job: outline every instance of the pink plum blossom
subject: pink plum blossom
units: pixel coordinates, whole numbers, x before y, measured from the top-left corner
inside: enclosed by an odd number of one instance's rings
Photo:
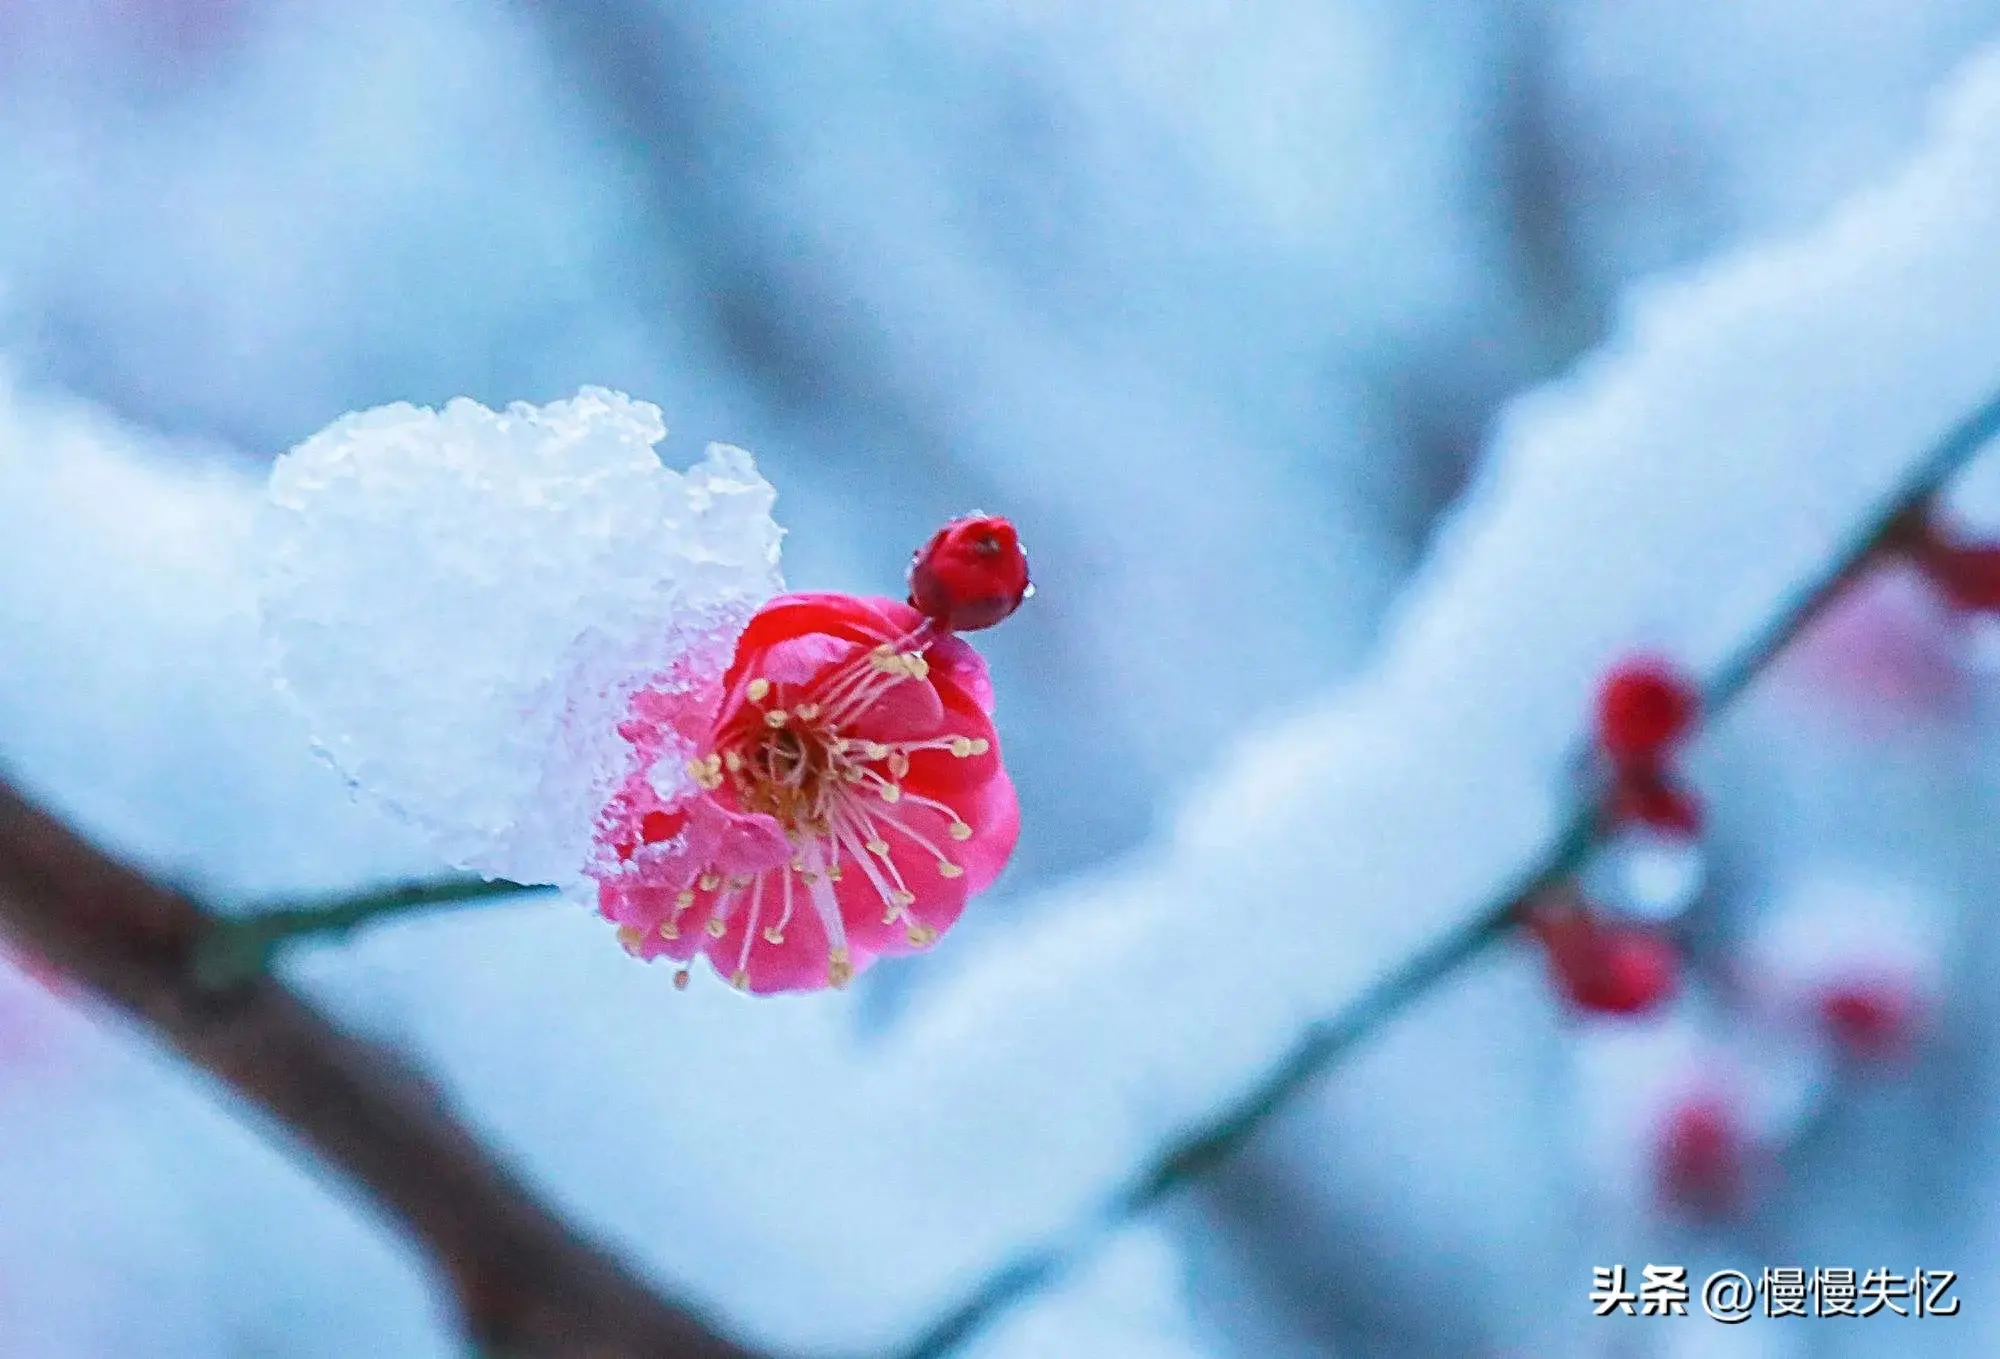
[[[992,693],[984,663],[969,645],[908,605],[889,599],[823,593],[783,595],[764,605],[743,630],[726,673],[709,681],[677,670],[637,693],[621,732],[633,748],[630,772],[599,818],[594,862],[600,908],[634,956],[688,961],[700,954],[742,991],[768,993],[840,987],[877,957],[927,948],[960,917],[968,898],[996,879],[1018,839],[1018,807],[991,718]]]

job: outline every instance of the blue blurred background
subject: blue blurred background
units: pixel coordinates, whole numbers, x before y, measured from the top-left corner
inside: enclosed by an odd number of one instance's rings
[[[676,463],[713,438],[751,447],[780,493],[788,579],[800,586],[893,592],[908,551],[945,517],[981,507],[1023,524],[1042,593],[988,642],[1025,814],[1021,854],[992,903],[961,931],[968,954],[1140,846],[1234,738],[1315,700],[1364,664],[1377,628],[1478,462],[1489,419],[1508,398],[1562,371],[1606,333],[1628,284],[1806,224],[1897,162],[1919,134],[1929,90],[2000,25],[1992,0],[1357,0],[668,4],[653,0],[0,0],[0,353],[23,400],[65,403],[138,432],[161,466],[255,470],[341,413],[395,400],[547,401],[598,383],[659,403]],[[1196,1351],[1073,1338],[1049,1354],[1398,1355],[1919,1353],[1917,1341],[1704,1330],[1700,1341],[1551,1338],[1518,1263],[1552,1198],[1486,1192],[1497,1164],[1459,1129],[1466,1109],[1536,1077],[1562,1045],[1544,1014],[1486,1071],[1461,1070],[1464,1039],[1544,1004],[1533,967],[1518,959],[1427,1009],[1178,1212]],[[80,1076],[152,1058],[51,1056],[78,1042],[18,978],[12,1004],[25,1053],[0,1080],[0,1207],[1,1356],[450,1353],[427,1293],[366,1219],[312,1217],[323,1187],[273,1167],[236,1186],[228,1133],[196,1206],[161,1207],[172,1154],[120,1140],[131,1121],[204,1127],[200,1091],[173,1074]],[[367,879],[417,862],[401,844],[343,874],[336,837],[318,862],[262,860],[227,791],[189,802],[176,771],[209,758],[202,729],[106,680],[98,727],[38,707],[96,684],[89,647],[57,657],[59,630],[25,635],[0,749],[91,830],[226,898]],[[894,1029],[933,972],[882,968],[849,1016],[858,1044]],[[265,1249],[294,1255],[325,1284],[246,1301],[228,1283]],[[395,1038],[401,1010],[331,982],[353,1021]],[[5,590],[33,596],[49,561],[23,536]],[[97,646],[120,635],[119,599],[104,598]]]

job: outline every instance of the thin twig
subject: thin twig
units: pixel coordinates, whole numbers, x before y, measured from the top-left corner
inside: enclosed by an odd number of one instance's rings
[[[509,881],[452,876],[358,894],[338,895],[315,902],[266,908],[246,916],[214,917],[195,948],[192,965],[195,981],[205,989],[222,990],[245,982],[268,970],[275,953],[283,946],[308,939],[338,939],[367,924],[424,911],[490,904],[505,898],[553,890]]]
[[[1085,1221],[1012,1259],[902,1352],[905,1359],[941,1359],[1013,1305],[1066,1275],[1104,1236],[1218,1165],[1340,1058],[1506,934],[1524,905],[1577,870],[1598,841],[1599,823],[1593,790],[1586,790],[1567,821],[1538,860],[1492,898],[1469,922],[1434,943],[1366,991],[1342,1012],[1307,1029],[1289,1055],[1229,1109],[1178,1137]],[[1828,569],[1799,588],[1761,631],[1725,662],[1704,686],[1704,713],[1711,717],[1731,703],[1854,574],[1985,445],[2000,434],[2000,393],[1935,444],[1889,499],[1829,562]]]
[[[203,989],[192,979],[195,950],[216,919],[190,901],[110,859],[0,781],[0,930],[147,1029],[246,1102],[248,1114],[302,1146],[369,1198],[415,1241],[447,1284],[470,1338],[488,1351],[525,1356],[586,1356],[590,1359],[747,1359],[747,1353],[653,1291],[646,1282],[557,1217],[450,1112],[439,1092],[392,1054],[339,1030],[297,995],[266,975],[221,992]]]

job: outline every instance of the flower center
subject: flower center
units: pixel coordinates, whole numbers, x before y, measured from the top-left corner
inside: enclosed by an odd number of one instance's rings
[[[760,942],[782,946],[796,906],[810,902],[829,940],[829,979],[838,987],[851,975],[846,927],[835,891],[849,867],[857,870],[883,907],[882,924],[905,923],[910,944],[926,947],[938,933],[911,914],[920,899],[893,850],[892,836],[932,861],[940,879],[959,879],[966,871],[945,846],[970,840],[975,832],[952,805],[905,786],[913,753],[932,750],[961,760],[988,754],[987,738],[948,731],[926,738],[884,743],[840,734],[898,684],[924,681],[929,669],[922,652],[885,643],[790,694],[767,678],[754,678],[745,688],[746,705],[715,735],[712,753],[689,761],[687,770],[701,788],[712,792],[729,783],[742,810],[775,819],[794,850],[789,863],[766,874],[728,875],[711,864],[677,897],[673,914],[659,929],[664,938],[678,938],[681,915],[709,896],[706,931],[721,940],[739,912],[747,917],[731,982],[746,986],[751,952]]]
[[[724,753],[724,762],[745,811],[769,815],[778,821],[792,841],[831,833],[831,804],[841,781],[855,766],[845,755],[846,743],[823,727],[794,722],[795,714],[786,714],[787,726],[752,734],[750,740]]]

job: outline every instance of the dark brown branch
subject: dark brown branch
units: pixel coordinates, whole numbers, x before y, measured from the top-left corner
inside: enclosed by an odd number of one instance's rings
[[[0,780],[0,933],[5,933],[126,1014],[243,1099],[260,1121],[317,1154],[322,1162],[367,1195],[418,1243],[444,1278],[473,1340],[494,1354],[629,1359],[747,1359],[747,1353],[656,1293],[640,1278],[558,1218],[447,1109],[439,1094],[393,1055],[339,1030],[289,989],[267,976],[222,992],[202,991],[192,979],[191,953],[216,919],[194,903],[105,856]]]

